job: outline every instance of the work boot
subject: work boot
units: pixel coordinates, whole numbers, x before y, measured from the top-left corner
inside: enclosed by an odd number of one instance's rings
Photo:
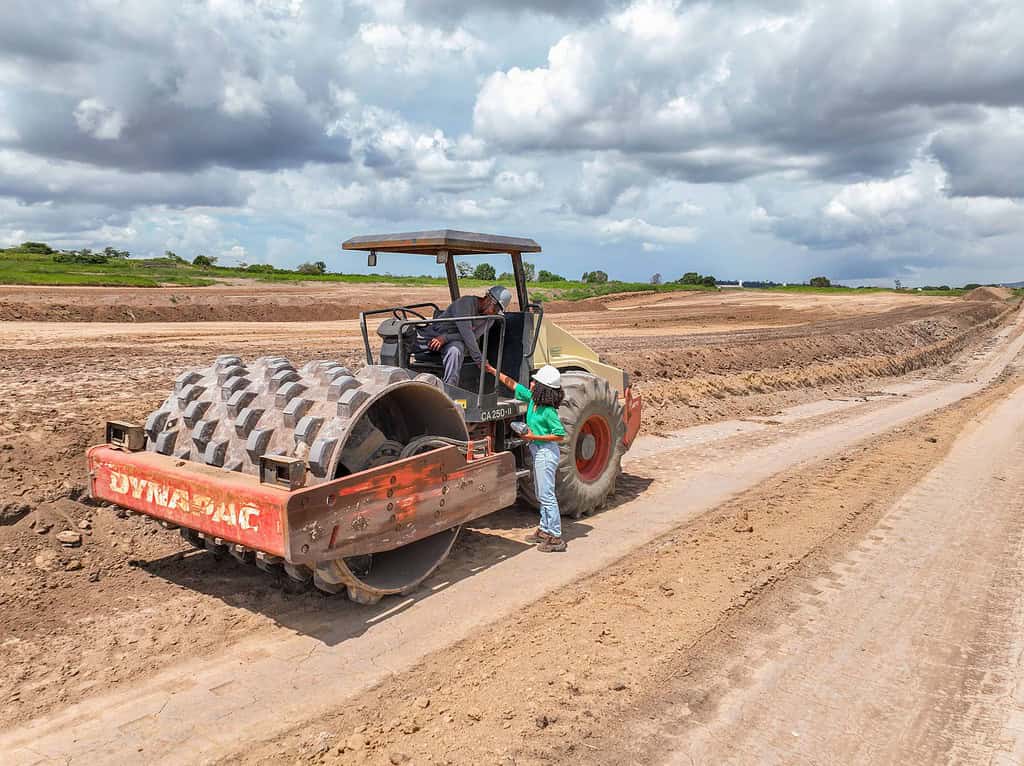
[[[535,531],[525,538],[526,543],[539,544],[544,542],[552,536],[538,527]]]
[[[566,550],[566,543],[562,538],[548,535],[547,539],[537,546],[537,550],[543,552],[561,552]]]

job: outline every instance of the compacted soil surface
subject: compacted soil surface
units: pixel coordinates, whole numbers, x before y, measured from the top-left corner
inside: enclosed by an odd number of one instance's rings
[[[4,288],[1,294],[0,367],[0,614],[2,731],[143,681],[184,659],[218,655],[254,635],[292,634],[337,600],[193,549],[152,521],[88,501],[83,451],[100,440],[105,419],[140,421],[163,400],[181,371],[207,365],[217,354],[284,355],[296,363],[322,357],[359,367],[362,341],[353,318],[363,307],[444,298],[436,289],[320,285],[150,290]],[[268,744],[241,746],[231,759],[369,762],[533,763],[571,759],[611,763],[667,759],[683,746],[667,734],[679,728],[679,704],[688,704],[690,720],[710,720],[720,696],[709,635],[740,643],[757,620],[770,621],[765,592],[789,577],[809,577],[859,541],[887,507],[944,458],[958,432],[1016,389],[1012,370],[982,394],[818,464],[797,468],[731,501],[584,582],[552,593],[514,617],[465,640],[442,662],[422,664]],[[645,399],[644,438],[653,441],[692,426],[732,419],[770,424],[783,408],[824,402],[857,408],[885,398],[888,385],[970,378],[972,362],[1015,317],[1014,305],[993,294],[967,300],[888,294],[822,296],[733,292],[634,296],[550,306],[548,316],[628,372]],[[464,577],[523,548],[519,540],[536,522],[532,513],[511,508],[472,525],[445,566]],[[677,475],[678,466],[651,458],[622,480],[618,504],[642,497]],[[701,697],[687,697],[685,680],[701,674]],[[735,610],[759,616],[730,628]],[[633,755],[630,731],[644,734]]]

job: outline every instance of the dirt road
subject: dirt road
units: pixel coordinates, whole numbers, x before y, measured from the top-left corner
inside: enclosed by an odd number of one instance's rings
[[[932,466],[967,421],[944,425],[940,441],[877,446],[893,428],[919,429],[919,419],[959,401],[956,418],[980,412],[979,391],[1001,376],[1022,342],[1000,301],[926,301],[907,296],[847,296],[854,304],[781,295],[753,300],[634,296],[554,317],[632,373],[647,397],[646,434],[631,452],[615,509],[569,527],[572,555],[551,561],[519,542],[535,518],[512,508],[473,525],[437,577],[414,598],[366,611],[276,582],[255,571],[186,551],[178,539],[149,524],[80,503],[82,452],[111,414],[138,420],[157,404],[180,369],[202,364],[227,346],[246,356],[284,352],[297,361],[321,356],[358,364],[360,343],[354,322],[277,323],[197,322],[161,323],[0,322],[0,392],[8,406],[0,416],[0,608],[3,612],[0,749],[13,762],[107,761],[188,762],[216,757],[274,763],[282,751],[300,760],[389,760],[392,749],[436,762],[545,761],[553,754],[615,763],[616,744],[596,733],[630,717],[626,704],[645,711],[643,723],[660,720],[667,698],[644,696],[665,686],[647,680],[644,662],[693,643],[717,618],[793,568],[851,514],[855,497],[871,508]],[[777,488],[762,504],[737,508],[731,496]],[[63,550],[53,538],[65,527],[82,532],[82,547]],[[552,670],[541,691],[530,681],[532,661]],[[574,647],[571,661],[546,654],[537,646]],[[760,521],[759,507],[801,509]],[[858,474],[840,490],[832,475],[852,470]],[[652,734],[659,758],[673,749]],[[344,745],[357,734],[367,740],[361,750]],[[646,563],[634,571],[615,561],[626,558]],[[551,608],[571,623],[552,628]],[[702,526],[724,513],[724,528]],[[819,495],[834,484],[842,500]],[[347,697],[356,701],[347,713],[336,708]],[[547,704],[554,690],[569,698]],[[661,578],[640,587],[637,577]]]
[[[746,637],[741,650],[693,683],[720,687],[717,709],[698,716],[687,704],[670,706],[644,728],[676,749],[668,763],[768,764],[775,763],[1024,763],[1024,594],[1024,407],[1024,389],[1017,389],[962,435],[945,458],[884,514],[868,537],[816,579],[809,580],[782,620]]]

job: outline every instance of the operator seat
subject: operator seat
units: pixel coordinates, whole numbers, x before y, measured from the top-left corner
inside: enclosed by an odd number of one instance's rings
[[[381,322],[377,329],[377,334],[382,340],[380,355],[380,364],[404,368],[409,368],[412,349],[416,339],[416,332],[415,327],[407,326],[402,329],[401,356],[399,352],[399,339],[401,320],[395,317],[391,317]]]

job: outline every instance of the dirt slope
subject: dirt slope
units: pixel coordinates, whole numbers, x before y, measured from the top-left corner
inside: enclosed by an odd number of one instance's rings
[[[981,301],[1005,301],[1011,298],[1013,294],[1011,290],[1007,288],[982,286],[970,291],[963,296],[964,300]]]

